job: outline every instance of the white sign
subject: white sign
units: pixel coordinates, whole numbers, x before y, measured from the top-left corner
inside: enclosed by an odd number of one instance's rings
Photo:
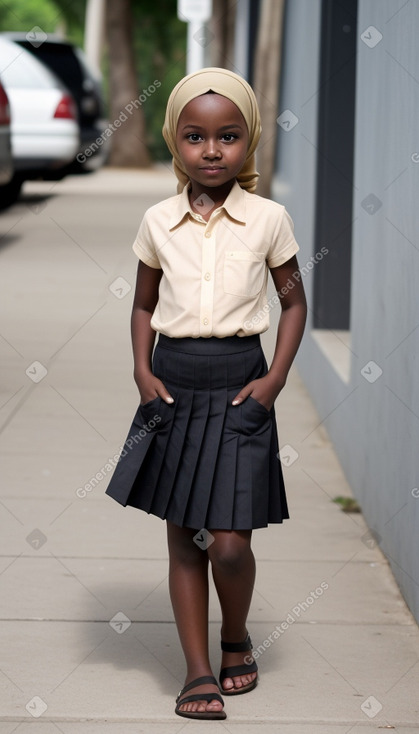
[[[179,20],[186,22],[198,22],[202,23],[207,21],[211,18],[212,12],[212,0],[178,0],[178,8],[177,12]]]

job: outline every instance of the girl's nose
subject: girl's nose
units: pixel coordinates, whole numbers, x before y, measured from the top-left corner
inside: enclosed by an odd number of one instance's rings
[[[219,158],[221,154],[217,141],[209,139],[205,147],[203,154],[204,158]]]

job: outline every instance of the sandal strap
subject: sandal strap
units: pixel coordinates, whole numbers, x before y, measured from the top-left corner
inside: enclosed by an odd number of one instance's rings
[[[252,649],[252,644],[251,639],[249,633],[245,639],[245,640],[239,643],[231,643],[225,642],[221,639],[221,647],[224,652],[242,652],[247,651]]]
[[[201,694],[194,694],[186,696],[179,701],[177,700],[178,707],[186,703],[195,701],[200,700],[204,700],[208,702],[215,700],[219,701],[224,706],[224,702],[221,696],[217,693],[212,694],[210,693],[203,693]]]
[[[258,666],[254,660],[251,664],[247,665],[242,665],[232,666],[221,669],[219,678],[221,684],[227,678],[231,678],[248,674],[253,673],[258,671]]]
[[[185,685],[179,693],[177,697],[176,701],[178,701],[181,695],[192,689],[197,686],[205,684],[210,683],[218,687],[218,683],[214,676],[202,676],[196,679]],[[204,695],[210,695],[209,693]],[[215,696],[219,694],[214,694]]]

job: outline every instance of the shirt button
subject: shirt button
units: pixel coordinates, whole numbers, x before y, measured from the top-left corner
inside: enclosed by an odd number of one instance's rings
[[[204,318],[203,320],[203,324],[206,325],[208,325],[209,321],[208,318]]]
[[[205,280],[209,281],[211,279],[211,275],[208,271],[204,276]]]
[[[206,238],[210,238],[211,236],[211,232],[207,231],[206,233],[205,231],[205,236]]]

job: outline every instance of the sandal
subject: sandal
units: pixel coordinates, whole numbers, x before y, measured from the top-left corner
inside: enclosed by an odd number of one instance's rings
[[[256,687],[258,680],[258,676],[250,683],[240,688],[235,688],[227,689],[223,688],[223,681],[227,678],[232,678],[238,676],[246,675],[250,673],[257,672],[258,667],[255,661],[250,664],[239,665],[223,668],[221,669],[219,678],[221,691],[222,691],[223,695],[237,695],[249,692]],[[243,642],[239,643],[229,643],[221,641],[221,647],[224,652],[240,652],[249,651],[253,648],[249,633]]]
[[[176,698],[176,704],[175,713],[183,717],[194,719],[205,719],[210,720],[221,719],[225,719],[226,715],[225,711],[201,711],[203,712],[182,711],[178,708],[183,704],[199,700],[203,700],[209,702],[213,700],[220,701],[224,706],[224,702],[221,696],[217,693],[207,693],[193,694],[180,700],[181,697],[185,692],[205,683],[210,683],[219,687],[215,677],[206,675],[198,678],[185,685]]]

